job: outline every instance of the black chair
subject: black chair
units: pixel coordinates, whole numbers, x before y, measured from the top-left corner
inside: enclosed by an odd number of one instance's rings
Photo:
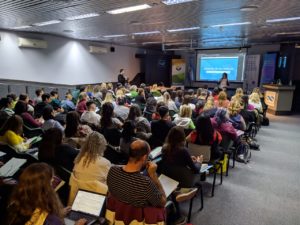
[[[24,124],[23,127],[23,131],[24,135],[26,138],[30,138],[43,135],[44,132],[43,131],[41,128],[32,128]]]
[[[69,193],[70,191],[69,180],[71,175],[71,171],[70,171],[65,168],[61,166],[56,166],[52,165],[53,169],[54,167],[55,175],[58,177],[62,180],[64,181],[64,183],[57,191],[57,193],[62,203],[62,204],[66,206],[68,202]]]
[[[190,201],[188,215],[188,222],[190,222],[191,215],[192,211],[194,197],[195,197],[198,191],[200,191],[201,202],[201,206],[198,211],[202,210],[204,206],[202,185],[199,183],[200,179],[200,174],[195,174],[188,168],[183,166],[167,165],[162,161],[158,162],[157,161],[158,167],[158,173],[160,173],[165,175],[179,182],[179,187],[182,188],[191,188],[189,195],[190,193],[190,197],[189,199]],[[173,202],[176,203],[181,202],[178,198],[179,195],[176,196],[172,195],[173,199]],[[193,189],[194,188],[198,189],[197,190]]]
[[[152,120],[152,114],[154,113],[146,111],[145,111],[144,110],[143,115],[150,123]]]
[[[211,159],[211,146],[209,145],[201,145],[189,143],[188,144],[187,148],[188,147],[190,155],[197,156],[203,155],[203,163],[206,163],[213,166],[212,168],[213,170],[213,182],[211,195],[212,197],[214,196],[214,192],[216,179],[217,170],[219,169],[221,170],[220,177],[220,185],[222,184],[223,180],[223,167],[221,161],[220,163],[220,159]]]
[[[226,167],[226,176],[228,176],[228,174],[230,163],[230,159],[232,158],[233,163],[232,168],[236,167],[235,166],[236,153],[236,149],[233,146],[234,142],[226,135],[222,135],[222,140],[220,144],[220,146],[222,149],[224,153],[228,155],[228,161]]]

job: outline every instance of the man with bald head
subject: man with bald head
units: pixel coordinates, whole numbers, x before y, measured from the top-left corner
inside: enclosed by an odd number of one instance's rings
[[[123,166],[115,166],[111,168],[108,174],[107,181],[108,188],[110,196],[123,204],[126,204],[136,208],[141,208],[152,207],[163,208],[166,203],[166,196],[163,189],[161,184],[156,174],[157,164],[148,161],[148,157],[150,150],[150,148],[147,142],[140,140],[135,140],[130,146],[129,155],[129,159],[127,164]],[[116,210],[123,207],[115,207],[116,211],[116,216],[123,213]],[[147,172],[147,176],[141,173],[145,168]],[[108,208],[110,208],[112,201],[108,201]]]

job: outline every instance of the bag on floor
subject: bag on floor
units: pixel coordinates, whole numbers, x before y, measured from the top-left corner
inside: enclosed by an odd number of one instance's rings
[[[255,150],[259,150],[260,145],[254,140],[250,138],[249,138],[248,142],[247,142],[250,148],[251,149]]]
[[[243,141],[237,146],[236,161],[240,162],[247,163],[250,161],[251,157],[251,151],[250,147],[247,142]]]
[[[219,162],[222,163],[222,172],[225,173],[227,172],[227,167],[228,159],[228,155],[226,154],[224,154],[224,159]],[[221,173],[221,169],[220,167],[217,171],[218,175],[219,174]]]
[[[263,119],[261,123],[262,126],[269,126],[269,119],[267,117],[263,117]]]

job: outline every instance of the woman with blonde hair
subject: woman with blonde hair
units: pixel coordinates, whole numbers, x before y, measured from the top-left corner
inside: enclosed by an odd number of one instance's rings
[[[223,108],[227,108],[229,104],[229,100],[227,99],[227,95],[225,91],[222,91],[219,93],[218,100],[214,100],[216,101],[214,102],[216,107],[221,108],[219,107]]]
[[[246,129],[246,125],[245,121],[241,115],[239,114],[241,110],[241,106],[240,101],[236,100],[236,101],[231,102],[227,109],[229,116],[229,120],[232,124],[234,128],[240,130],[244,130]]]
[[[249,104],[253,105],[255,109],[257,109],[259,113],[262,113],[263,109],[262,111],[262,105],[260,99],[260,97],[258,93],[253,92],[249,97]]]
[[[75,158],[73,172],[74,176],[79,180],[84,181],[92,181],[96,180],[102,183],[106,184],[106,180],[108,172],[111,166],[110,161],[103,157],[104,152],[107,146],[107,142],[103,135],[95,131],[94,130],[87,138],[86,142],[81,149],[81,150],[77,157]]]
[[[166,91],[163,95],[163,101],[166,105],[168,108],[168,109],[173,111],[178,112],[178,109],[175,103],[171,98],[170,94],[167,92]]]
[[[195,126],[191,118],[192,116],[192,110],[190,106],[186,105],[182,105],[180,108],[180,112],[179,113],[175,118],[173,122],[178,126],[183,127],[185,129],[195,129]]]
[[[237,101],[235,100],[241,101],[241,99],[244,94],[243,89],[241,88],[237,88],[234,96],[231,97],[231,101]]]
[[[215,99],[211,96],[212,97],[208,97],[203,109],[203,113],[208,116],[211,117],[213,117],[215,114],[217,110],[217,107],[215,107],[214,100]]]
[[[107,92],[105,98],[102,102],[102,105],[108,102],[112,103],[115,108],[116,104],[116,103],[112,93],[111,92]]]

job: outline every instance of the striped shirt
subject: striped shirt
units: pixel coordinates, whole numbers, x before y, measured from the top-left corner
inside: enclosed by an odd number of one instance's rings
[[[107,178],[107,183],[109,191],[112,195],[120,201],[137,207],[144,207],[151,206],[158,207],[161,205],[161,201],[162,195],[158,188],[148,176],[143,175],[139,172],[125,172],[122,167],[115,166],[110,168]]]

